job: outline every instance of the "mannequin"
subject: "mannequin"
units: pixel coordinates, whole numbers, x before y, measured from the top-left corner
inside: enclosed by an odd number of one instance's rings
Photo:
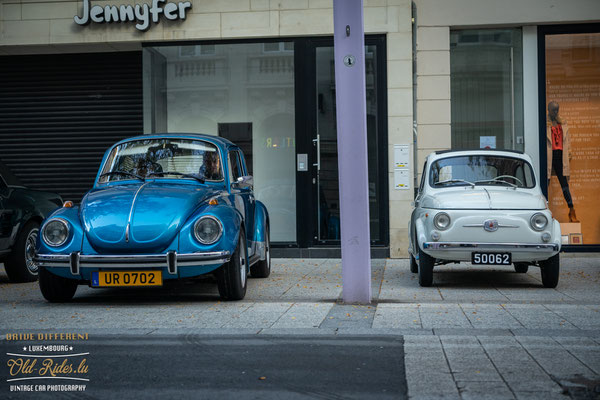
[[[556,175],[561,186],[562,192],[569,209],[569,222],[579,222],[576,215],[569,187],[571,154],[570,151],[570,141],[567,123],[559,115],[559,104],[552,100],[548,105],[547,141],[548,163],[548,185],[549,185],[552,172]]]

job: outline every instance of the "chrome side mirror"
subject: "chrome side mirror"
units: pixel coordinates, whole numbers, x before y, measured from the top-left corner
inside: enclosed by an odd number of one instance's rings
[[[251,176],[241,176],[234,182],[233,182],[231,186],[238,189],[252,189],[253,187],[253,177]]]

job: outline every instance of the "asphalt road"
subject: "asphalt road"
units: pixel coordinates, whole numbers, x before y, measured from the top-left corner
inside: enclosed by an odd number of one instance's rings
[[[85,356],[89,371],[84,375],[90,382],[45,379],[14,382],[10,384],[63,385],[86,384],[86,392],[11,392],[4,387],[0,397],[9,399],[38,398],[125,399],[368,399],[405,399],[407,391],[404,368],[403,341],[398,337],[292,337],[265,337],[174,335],[151,337],[96,336],[88,341],[76,343],[70,354],[90,353]],[[23,350],[24,342],[3,342],[3,355]],[[7,377],[6,359],[4,363],[2,381],[15,377]]]

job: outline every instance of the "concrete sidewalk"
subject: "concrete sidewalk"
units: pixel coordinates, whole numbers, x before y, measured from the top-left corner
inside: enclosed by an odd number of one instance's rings
[[[581,257],[563,256],[560,282],[556,289],[542,288],[538,269],[532,267],[527,274],[516,274],[511,267],[476,268],[466,264],[436,267],[433,288],[419,288],[416,274],[409,273],[408,260],[373,260],[373,304],[365,306],[341,304],[342,283],[340,259],[277,259],[273,261],[273,273],[268,279],[250,279],[246,299],[238,302],[220,302],[214,281],[205,280],[170,283],[159,289],[96,289],[80,286],[73,302],[65,304],[49,304],[43,300],[36,283],[10,284],[0,269],[0,319],[5,327],[16,329],[51,329],[56,326],[72,329],[103,329],[147,329],[174,328],[234,330],[242,329],[263,330],[293,329],[295,333],[317,329],[337,332],[362,331],[377,333],[448,334],[472,330],[503,335],[546,331],[559,332],[572,336],[590,336],[600,331],[600,261],[597,257]]]
[[[373,260],[373,304],[365,306],[341,304],[341,261],[332,259],[277,259],[273,261],[273,274],[267,279],[250,279],[246,299],[239,302],[220,302],[214,282],[206,280],[169,284],[160,289],[93,289],[80,286],[73,302],[68,304],[50,304],[43,301],[36,284],[9,284],[0,268],[0,309],[1,333],[55,331],[115,335],[289,335],[343,335],[369,337],[396,335],[404,337],[406,375],[409,397],[414,398],[502,398],[515,399],[593,398],[592,392],[600,383],[600,259],[595,255],[563,255],[560,282],[556,289],[542,288],[539,269],[531,267],[527,274],[518,274],[510,267],[484,268],[461,264],[436,268],[433,288],[418,287],[417,276],[409,271],[408,260]]]

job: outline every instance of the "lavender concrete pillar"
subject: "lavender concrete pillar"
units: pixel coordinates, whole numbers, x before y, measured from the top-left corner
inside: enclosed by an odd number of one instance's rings
[[[343,300],[347,303],[371,303],[371,279],[369,213],[366,108],[363,0],[333,0],[334,18],[334,37],[338,154],[341,232],[342,265],[343,275]]]

